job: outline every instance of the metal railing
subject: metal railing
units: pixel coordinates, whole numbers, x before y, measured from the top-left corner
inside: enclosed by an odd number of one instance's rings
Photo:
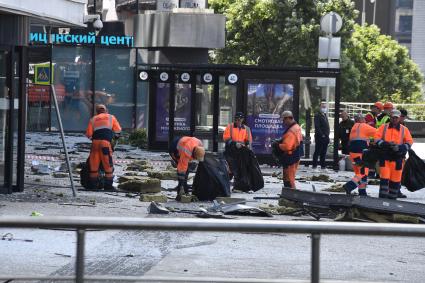
[[[309,222],[249,220],[218,220],[165,218],[133,218],[103,217],[13,217],[5,216],[0,218],[0,228],[57,228],[76,229],[77,236],[76,261],[76,276],[30,276],[0,275],[0,280],[11,280],[15,281],[26,280],[50,280],[65,281],[74,280],[78,283],[91,280],[103,281],[110,280],[114,281],[147,282],[267,282],[288,282],[288,280],[260,279],[188,277],[173,278],[138,276],[84,276],[84,258],[85,234],[88,229],[140,230],[194,231],[211,232],[243,232],[311,234],[311,282],[319,282],[320,276],[320,242],[321,234],[333,234],[383,236],[396,236],[425,237],[425,225],[411,224],[391,224],[328,222]]]

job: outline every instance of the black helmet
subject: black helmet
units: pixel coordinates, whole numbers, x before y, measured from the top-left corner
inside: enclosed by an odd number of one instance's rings
[[[235,119],[241,119],[245,118],[245,115],[241,112],[236,112],[235,115]]]

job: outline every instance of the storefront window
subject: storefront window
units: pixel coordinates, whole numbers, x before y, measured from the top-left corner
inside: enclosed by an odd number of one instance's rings
[[[134,78],[135,56],[133,56],[134,50],[127,49],[96,48],[96,61],[95,102],[104,104],[107,106],[109,113],[113,114],[118,120],[122,128],[134,128],[133,118],[134,108]]]
[[[248,109],[247,114],[247,125],[251,128],[253,139],[253,149],[256,154],[271,154],[271,144],[274,139],[280,138],[284,130],[283,124],[280,119],[280,116],[283,111],[288,110],[292,111],[293,107],[293,85],[278,82],[272,83],[249,82],[247,86]]]
[[[50,47],[31,47],[28,52],[29,68],[28,77],[29,83],[27,86],[27,131],[44,131],[49,130],[50,126],[49,122],[50,108]]]
[[[53,78],[53,83],[60,110],[63,126],[65,131],[84,131],[91,116],[92,108],[92,98],[91,83],[92,79],[91,68],[91,49],[83,47],[73,47],[53,46],[52,55],[53,70],[52,74]],[[52,130],[59,130],[56,113],[54,109],[54,104],[52,101]]]
[[[212,150],[213,146],[212,141],[213,119],[213,85],[200,84],[200,75],[197,76],[196,95],[196,111],[195,118],[196,116],[195,125],[195,135],[201,139],[204,145],[207,150]]]

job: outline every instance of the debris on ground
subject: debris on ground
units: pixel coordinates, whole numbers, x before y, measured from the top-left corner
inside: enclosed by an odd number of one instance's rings
[[[335,221],[353,221],[366,222],[389,223],[407,223],[416,224],[425,223],[425,219],[418,216],[414,216],[403,214],[396,214],[398,213],[393,214],[379,213],[362,209],[356,208],[351,208],[338,215]]]
[[[43,216],[43,214],[39,212],[35,211],[34,211],[29,215],[32,216],[36,217]]]
[[[315,175],[311,176],[311,181],[315,181],[328,182],[333,182],[333,181],[328,175],[322,174],[318,174],[320,175]]]
[[[128,165],[127,166],[126,170],[129,171],[137,171],[141,172],[143,171],[152,170],[153,168],[153,166],[146,160],[138,160],[133,162]]]
[[[125,191],[131,192],[142,193],[159,193],[161,190],[161,181],[158,179],[146,177],[136,176],[123,176],[119,178],[119,182],[118,189]]]
[[[276,206],[272,204],[260,204],[259,209],[263,210],[273,215],[285,215],[290,214],[296,212],[301,210],[298,208],[289,207],[281,206]]]
[[[54,178],[68,178],[69,176],[69,174],[64,172],[53,172],[53,174],[52,174]]]
[[[148,209],[147,209],[150,214],[169,214],[170,212],[167,208],[161,205],[161,204],[154,201],[152,201],[148,207]]]
[[[340,192],[344,193],[346,192],[343,186],[345,184],[341,183],[336,183],[338,184],[334,184],[328,188],[323,189],[322,191],[330,192],[334,192],[338,193]]]
[[[148,176],[152,178],[156,178],[162,180],[177,180],[177,174],[175,170],[171,171],[160,171],[148,170],[146,171],[148,175]]]
[[[166,195],[161,193],[156,193],[158,194],[141,194],[140,198],[139,200],[143,202],[150,202],[165,203],[169,200],[168,199]]]

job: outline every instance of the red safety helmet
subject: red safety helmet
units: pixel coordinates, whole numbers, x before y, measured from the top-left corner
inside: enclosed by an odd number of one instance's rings
[[[385,103],[383,108],[386,109],[394,109],[394,105],[390,102],[387,102]]]
[[[373,105],[380,110],[383,110],[384,108],[384,104],[383,103],[378,101],[379,102],[377,102]]]

